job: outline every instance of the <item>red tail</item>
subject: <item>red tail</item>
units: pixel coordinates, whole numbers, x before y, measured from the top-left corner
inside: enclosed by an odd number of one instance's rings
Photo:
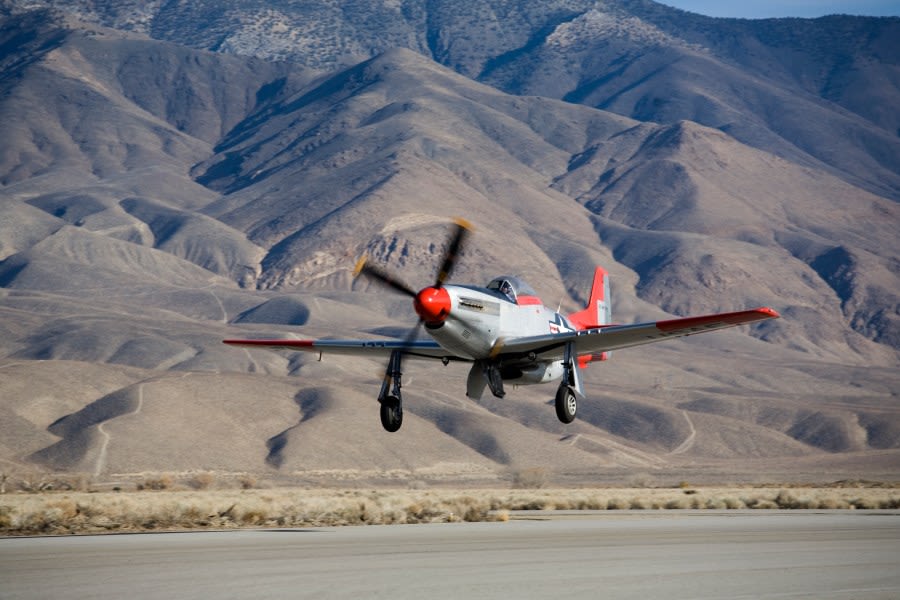
[[[587,307],[584,310],[570,314],[567,319],[573,326],[580,330],[600,328],[611,323],[611,299],[608,272],[600,266],[596,267]],[[607,360],[611,353],[605,352],[598,355],[580,356],[579,361],[581,367],[594,360]]]

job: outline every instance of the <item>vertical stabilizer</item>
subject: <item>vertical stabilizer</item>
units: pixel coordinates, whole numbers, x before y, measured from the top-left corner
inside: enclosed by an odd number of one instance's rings
[[[572,325],[581,330],[597,328],[611,323],[611,302],[609,276],[606,270],[598,266],[595,270],[594,276],[587,306],[584,310],[569,315],[568,319]]]
[[[612,320],[610,285],[608,272],[598,265],[595,270],[587,307],[583,310],[569,315],[568,319],[572,326],[580,330],[594,329],[611,324]],[[609,351],[598,355],[580,356],[579,361],[581,367],[594,360],[606,360],[611,356]]]

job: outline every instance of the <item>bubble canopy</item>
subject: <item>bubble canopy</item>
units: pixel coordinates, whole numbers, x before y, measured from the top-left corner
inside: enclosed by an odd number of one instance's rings
[[[509,276],[505,275],[494,278],[487,284],[486,288],[494,292],[504,295],[514,302],[521,296],[537,296],[533,288],[520,278],[515,276]]]

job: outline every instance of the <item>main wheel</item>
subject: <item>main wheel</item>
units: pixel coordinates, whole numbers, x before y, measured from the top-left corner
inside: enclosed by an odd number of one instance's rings
[[[555,399],[556,414],[560,421],[566,424],[571,423],[575,418],[577,410],[577,400],[574,391],[568,386],[564,384],[559,386]]]
[[[389,432],[395,432],[399,430],[402,424],[403,413],[401,400],[394,396],[389,396],[381,403],[380,414],[381,422],[385,430]]]

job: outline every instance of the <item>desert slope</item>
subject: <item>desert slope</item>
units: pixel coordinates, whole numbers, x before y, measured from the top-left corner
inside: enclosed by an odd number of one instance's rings
[[[164,471],[252,472],[282,480],[511,481],[517,472],[537,469],[556,481],[572,483],[628,478],[731,477],[737,480],[895,476],[899,441],[896,202],[814,160],[794,160],[689,119],[659,124],[548,97],[510,95],[409,49],[396,48],[332,72],[202,51],[36,12],[3,17],[0,189],[0,459],[10,470],[49,469],[86,473],[99,480]],[[622,322],[770,304],[783,314],[781,321],[622,352],[585,372],[589,395],[575,424],[562,426],[548,403],[553,387],[521,388],[476,404],[464,397],[465,367],[409,361],[404,374],[408,421],[395,436],[380,429],[375,398],[385,365],[373,360],[249,351],[223,346],[222,338],[243,336],[364,337],[403,335],[416,322],[408,301],[350,276],[362,253],[417,286],[432,281],[451,217],[466,216],[475,226],[453,281],[481,283],[502,272],[524,275],[548,304],[575,311],[583,305],[594,264],[612,272],[615,318]]]

